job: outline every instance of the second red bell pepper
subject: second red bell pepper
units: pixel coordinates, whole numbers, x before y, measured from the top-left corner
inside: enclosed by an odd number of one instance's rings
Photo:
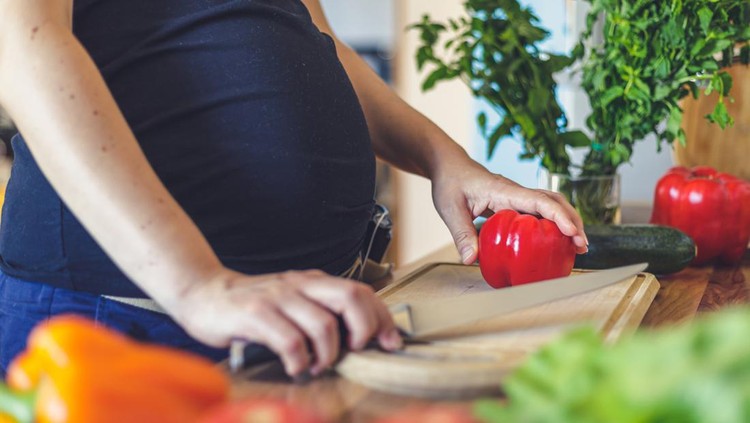
[[[750,183],[725,173],[721,173],[707,166],[702,166],[691,169],[677,167],[670,169],[657,183],[655,194],[654,207],[651,222],[674,227],[688,234],[696,243],[698,252],[692,264],[702,264],[717,259],[726,263],[737,263],[742,259],[750,239]]]
[[[534,282],[568,275],[572,271],[576,253],[576,248],[571,238],[562,234],[555,223],[549,220],[504,209],[490,217],[481,228],[479,236],[479,262],[482,275],[488,284],[495,288]]]

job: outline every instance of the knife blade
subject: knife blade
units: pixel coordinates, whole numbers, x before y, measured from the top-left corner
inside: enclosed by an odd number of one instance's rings
[[[418,341],[433,334],[462,325],[588,292],[614,284],[645,270],[648,263],[637,264],[587,273],[501,289],[495,291],[469,294],[447,299],[394,304],[388,307],[397,327],[407,341]],[[228,364],[231,372],[236,372],[243,368],[246,362],[260,363],[275,359],[275,355],[265,348],[258,349],[257,344],[252,351],[246,342],[240,340],[231,342]]]
[[[411,340],[419,340],[442,331],[485,319],[595,290],[616,283],[645,270],[648,263],[637,264],[587,273],[505,288],[494,291],[468,294],[446,299],[394,304],[389,309],[396,325],[405,337]]]

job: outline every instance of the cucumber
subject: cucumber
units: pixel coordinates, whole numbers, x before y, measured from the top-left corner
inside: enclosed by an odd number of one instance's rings
[[[696,254],[696,247],[694,241],[687,235],[681,231],[667,226],[642,224],[633,225],[596,225],[586,226],[585,231],[590,244],[588,253],[581,255],[577,255],[574,267],[584,269],[602,269],[644,262],[648,262],[649,266],[645,271],[656,274],[667,274],[676,272],[688,266]]]

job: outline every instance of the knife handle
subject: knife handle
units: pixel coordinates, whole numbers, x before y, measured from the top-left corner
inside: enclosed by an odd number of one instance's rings
[[[279,360],[278,355],[264,345],[253,343],[238,339],[232,341],[230,346],[228,363],[229,363],[230,372],[236,373],[243,369],[253,366],[264,364],[269,362]],[[341,316],[337,316],[337,320],[340,337],[340,352],[348,350],[348,345],[349,333]],[[314,362],[314,351],[308,343],[307,348],[312,359]]]

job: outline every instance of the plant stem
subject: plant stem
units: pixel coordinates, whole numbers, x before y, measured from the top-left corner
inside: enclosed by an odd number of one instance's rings
[[[692,81],[708,80],[713,78],[715,74],[711,73],[713,74],[707,74],[695,76],[692,76],[684,77],[678,80],[679,83],[682,84]]]
[[[34,423],[34,411],[36,399],[36,392],[17,392],[9,388],[6,384],[0,383],[0,412],[12,417],[18,423]]]

